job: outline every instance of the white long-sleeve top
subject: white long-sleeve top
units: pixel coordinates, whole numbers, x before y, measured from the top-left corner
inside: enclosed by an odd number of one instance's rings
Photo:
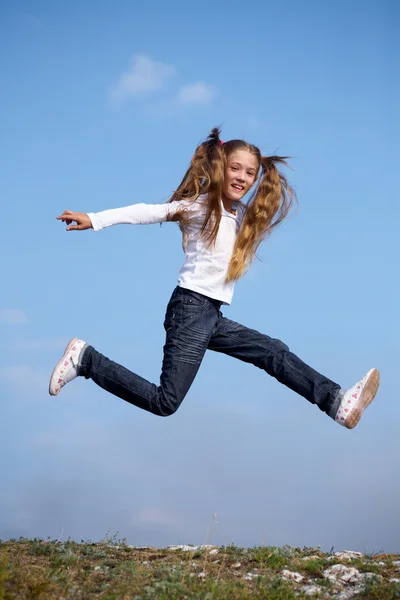
[[[202,195],[194,203],[187,203],[179,201],[157,205],[147,204],[135,204],[130,206],[88,214],[95,231],[117,224],[148,224],[165,222],[173,215],[184,207],[188,217],[188,222],[185,226],[185,240],[183,244],[183,249],[185,253],[185,260],[178,276],[178,285],[220,301],[225,304],[231,304],[234,288],[234,282],[226,283],[226,277],[235,242],[244,213],[242,206],[237,206],[235,214],[226,211],[221,200],[222,216],[220,223],[215,245],[210,248],[200,235],[200,231],[205,219],[207,195]]]

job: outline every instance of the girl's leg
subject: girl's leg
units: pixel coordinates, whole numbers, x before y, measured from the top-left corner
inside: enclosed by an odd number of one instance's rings
[[[160,416],[168,416],[174,413],[179,407],[190,387],[197,373],[212,334],[218,320],[218,308],[204,296],[178,288],[173,293],[167,308],[164,325],[166,336],[161,376],[159,385],[150,382],[117,363],[110,360],[90,346],[86,347],[81,354],[77,368],[78,375],[92,379],[96,384],[113,394],[143,409]]]
[[[226,354],[252,364],[264,370],[270,375],[317,406],[334,419],[344,395],[339,385],[316,371],[306,364],[294,354],[289,349],[284,343],[234,322],[220,315],[218,326],[209,341],[208,349]]]

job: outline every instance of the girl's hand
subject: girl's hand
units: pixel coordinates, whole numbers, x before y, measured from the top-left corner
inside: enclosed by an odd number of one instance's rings
[[[66,222],[67,226],[66,231],[74,230],[84,230],[92,228],[92,224],[90,219],[87,214],[80,212],[74,212],[69,210],[65,210],[61,215],[56,217],[59,221]],[[72,222],[76,222],[76,225],[71,225]]]

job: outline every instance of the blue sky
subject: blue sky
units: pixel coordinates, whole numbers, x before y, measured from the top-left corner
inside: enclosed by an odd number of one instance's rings
[[[0,325],[0,451],[3,458],[0,503],[0,537],[41,536],[99,540],[111,529],[135,544],[216,543],[293,545],[366,551],[399,551],[400,525],[398,350],[399,328],[398,229],[398,115],[399,5],[394,1],[305,1],[203,2],[195,7],[185,2],[29,2],[22,0],[0,6],[1,107],[0,192],[2,211]],[[284,341],[306,362],[347,388],[374,365],[382,371],[381,391],[355,431],[343,430],[313,406],[259,370],[223,356],[207,354],[193,386],[177,414],[165,420],[138,410],[84,380],[75,381],[55,399],[47,395],[48,378],[68,340],[76,335],[151,381],[158,382],[162,355],[164,312],[183,258],[178,226],[118,226],[101,232],[66,233],[55,217],[67,208],[87,212],[140,202],[163,203],[180,180],[196,145],[219,123],[223,139],[242,137],[260,146],[262,152],[292,156],[289,178],[297,190],[300,206],[260,250],[260,260],[237,286],[232,306],[223,310],[226,316]]]

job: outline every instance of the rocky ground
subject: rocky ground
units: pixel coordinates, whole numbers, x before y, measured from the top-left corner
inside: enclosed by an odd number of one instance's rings
[[[228,600],[260,598],[274,600],[291,600],[305,598],[329,598],[337,600],[359,599],[392,600],[400,597],[400,555],[366,555],[350,551],[324,553],[320,549],[265,546],[245,549],[232,546],[173,546],[163,549],[132,546],[120,541],[86,542],[68,542],[19,539],[0,543],[0,600],[17,599],[85,599],[99,598],[105,600],[130,599],[158,600],[177,599]]]

